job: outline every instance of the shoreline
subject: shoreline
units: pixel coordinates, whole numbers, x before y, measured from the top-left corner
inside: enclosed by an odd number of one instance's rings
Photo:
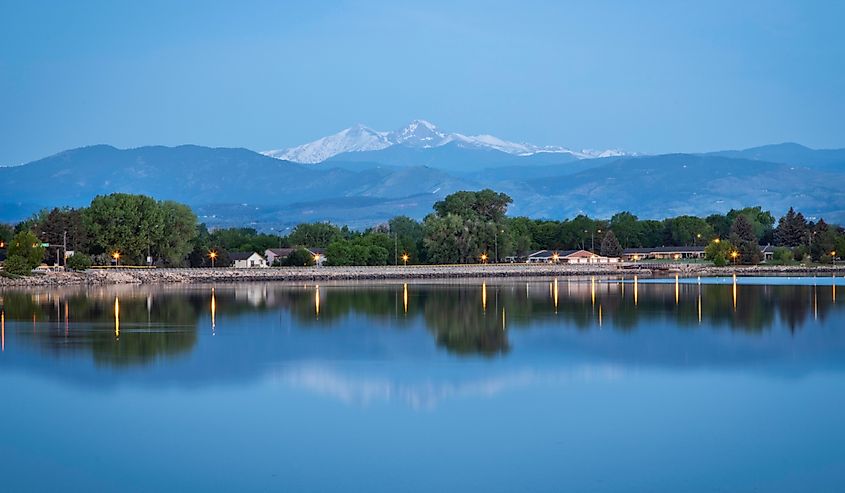
[[[694,264],[672,264],[669,270],[622,268],[631,264],[568,265],[487,264],[469,264],[465,265],[417,265],[411,266],[247,268],[241,269],[227,268],[123,269],[93,269],[81,272],[50,272],[14,279],[0,277],[0,288],[7,287],[88,285],[181,284],[257,282],[312,282],[447,279],[492,278],[566,277],[573,276],[622,276],[661,277],[678,275],[683,277],[698,276],[727,276],[735,274],[739,276],[796,275],[845,275],[845,264],[834,266],[745,266],[717,267]]]

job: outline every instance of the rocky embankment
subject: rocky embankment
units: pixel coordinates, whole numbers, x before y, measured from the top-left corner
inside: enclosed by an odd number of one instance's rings
[[[539,277],[566,276],[602,276],[637,275],[644,277],[664,275],[701,276],[719,276],[735,274],[742,276],[788,275],[845,275],[845,266],[745,266],[718,268],[699,264],[672,264],[669,269],[632,268],[618,264],[590,265],[537,265],[515,264],[477,265],[414,266],[275,268],[237,269],[230,268],[202,269],[93,269],[83,272],[49,272],[16,279],[0,277],[0,286],[50,286],[160,283],[207,283],[280,281],[301,282],[314,282],[356,280],[449,279],[472,278]]]

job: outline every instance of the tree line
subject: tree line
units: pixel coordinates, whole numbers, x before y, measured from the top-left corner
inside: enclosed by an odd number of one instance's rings
[[[707,256],[719,266],[730,262],[750,264],[761,262],[760,245],[777,245],[776,261],[784,263],[802,261],[829,262],[845,249],[845,229],[820,219],[812,222],[792,208],[777,221],[772,213],[757,206],[701,217],[685,215],[659,220],[641,219],[629,212],[620,212],[605,220],[580,215],[570,219],[553,220],[506,216],[512,199],[506,194],[488,190],[455,192],[434,204],[433,212],[420,221],[404,216],[396,216],[385,223],[361,232],[328,223],[302,223],[286,235],[263,233],[253,228],[206,228],[187,205],[171,201],[158,201],[148,196],[119,193],[96,197],[88,207],[47,209],[14,226],[0,224],[0,243],[9,249],[4,271],[25,273],[42,262],[55,263],[63,245],[76,254],[67,261],[73,269],[118,262],[125,265],[151,264],[164,267],[204,267],[213,264],[209,252],[215,252],[216,266],[229,265],[228,252],[243,251],[263,252],[270,248],[325,248],[329,265],[362,265],[471,263],[523,256],[542,248],[559,251],[585,249],[609,256],[619,256],[625,248],[672,246],[707,246]],[[299,252],[292,261],[297,265],[314,262],[309,255]]]

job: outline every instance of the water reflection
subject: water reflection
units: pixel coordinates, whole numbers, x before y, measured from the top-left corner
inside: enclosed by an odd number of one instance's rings
[[[115,333],[115,338],[119,340],[120,332],[120,311],[119,298],[115,296],[114,305],[114,311]]]
[[[211,320],[212,334],[216,334],[216,303],[215,288],[211,288],[211,299],[210,304]]]
[[[565,292],[561,292],[559,279],[512,282],[415,283],[356,285],[335,284],[310,286],[275,284],[177,288],[166,288],[149,286],[3,292],[0,301],[0,348],[5,353],[9,328],[17,344],[38,344],[54,354],[89,351],[96,362],[118,366],[146,364],[161,358],[172,358],[191,353],[198,340],[197,332],[201,323],[215,335],[221,320],[234,325],[240,317],[258,313],[277,313],[277,319],[287,317],[301,330],[340,328],[350,318],[366,320],[372,326],[399,330],[422,325],[436,346],[452,354],[491,356],[508,354],[512,348],[509,334],[514,330],[529,329],[538,324],[582,331],[607,327],[620,331],[631,331],[647,324],[666,323],[678,330],[706,325],[714,329],[723,328],[755,335],[781,325],[792,332],[799,330],[809,321],[823,322],[836,307],[836,278],[826,294],[815,285],[741,285],[735,276],[723,285],[681,281],[678,277],[663,284],[643,283],[636,276],[631,279],[567,279]],[[25,320],[32,322],[32,331],[23,330]],[[625,285],[630,282],[633,290],[626,293]]]

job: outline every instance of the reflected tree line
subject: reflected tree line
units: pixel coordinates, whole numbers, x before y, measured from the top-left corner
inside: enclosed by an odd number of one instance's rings
[[[271,285],[252,285],[168,291],[153,288],[99,289],[44,293],[9,291],[0,293],[3,351],[9,330],[14,330],[17,340],[35,343],[58,355],[68,349],[89,350],[97,363],[119,366],[143,364],[188,353],[196,346],[199,330],[218,331],[221,318],[259,312],[287,312],[302,330],[330,330],[351,317],[363,317],[376,330],[402,330],[422,321],[438,346],[454,354],[494,356],[510,351],[509,331],[523,330],[539,324],[556,324],[581,330],[604,328],[629,331],[647,323],[664,322],[684,330],[701,326],[760,334],[779,323],[791,331],[799,330],[808,320],[825,320],[836,306],[836,286],[745,286],[733,284],[714,285],[687,283],[646,284],[635,280],[561,279],[497,284],[390,284],[365,286]]]

